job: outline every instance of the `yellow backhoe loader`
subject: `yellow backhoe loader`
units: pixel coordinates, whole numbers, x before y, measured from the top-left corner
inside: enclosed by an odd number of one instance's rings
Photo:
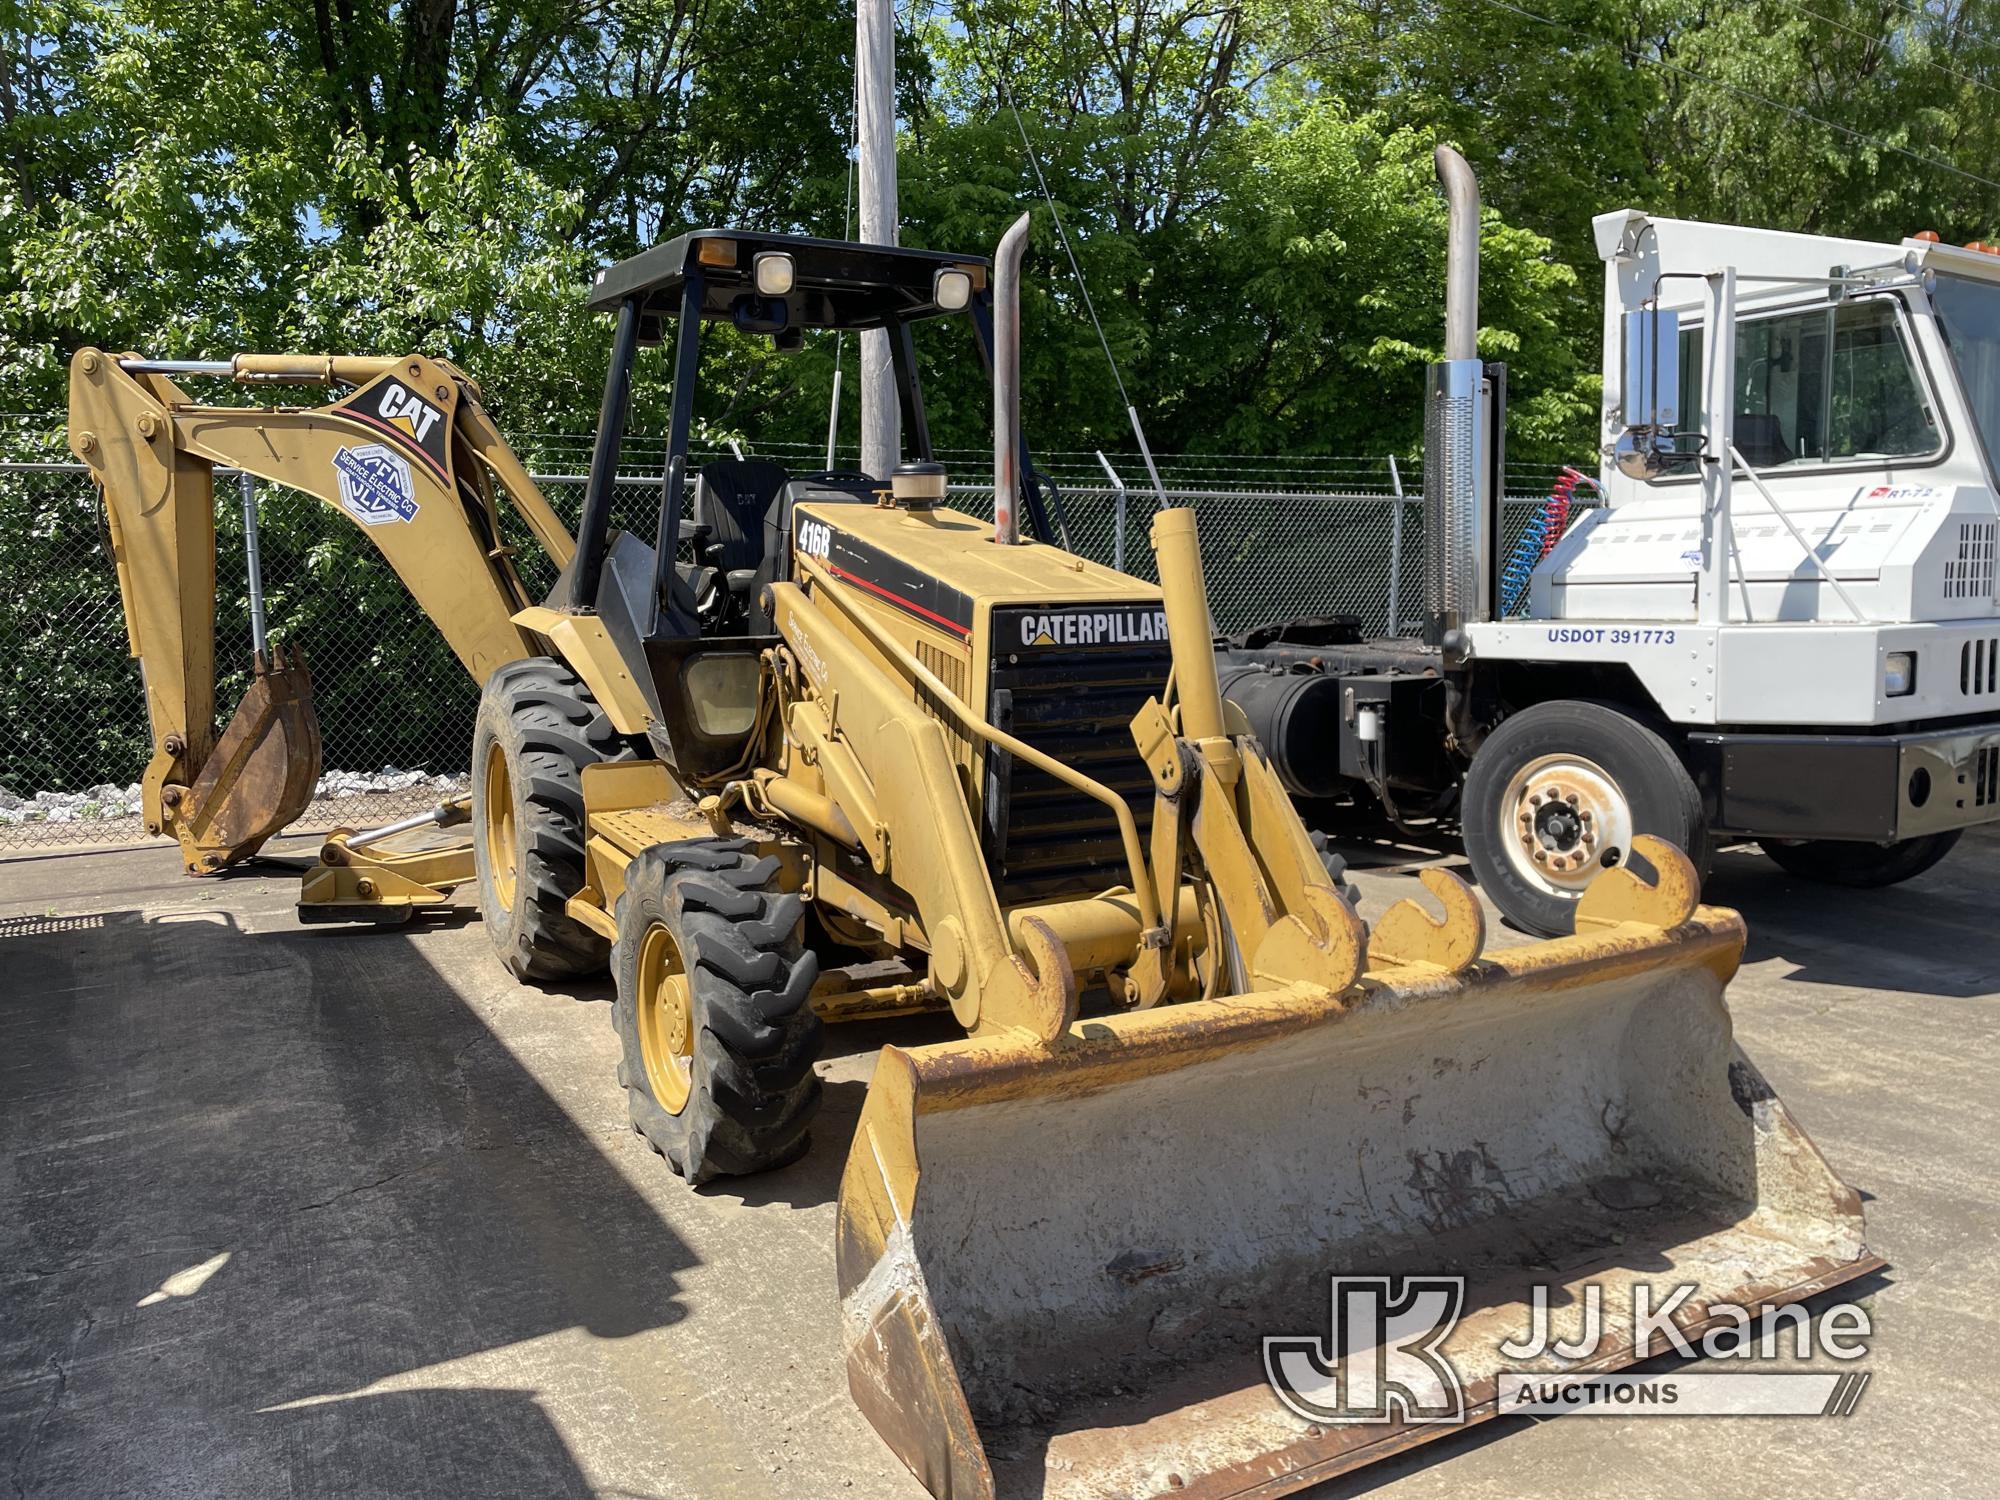
[[[249,857],[305,810],[320,774],[322,752],[309,675],[300,648],[266,640],[253,486],[243,490],[252,624],[253,682],[225,728],[216,731],[214,614],[216,579],[214,470],[223,466],[316,496],[362,531],[403,581],[477,684],[506,662],[548,651],[549,643],[514,620],[530,604],[500,529],[506,501],[559,567],[570,561],[572,538],[483,410],[475,383],[449,363],[423,358],[241,354],[222,361],[162,360],[85,348],[71,360],[69,443],[101,488],[132,654],[141,661],[154,753],[141,781],[147,830],[177,838],[188,874],[209,875]],[[300,913],[307,920],[398,920],[420,906],[440,904],[473,872],[465,798],[377,830],[336,830],[302,886]],[[255,386],[320,385],[347,388],[338,400],[310,409],[196,404],[174,378],[217,377]]]
[[[1441,912],[1405,899],[1365,930],[1217,677],[1193,514],[1167,509],[1153,520],[1158,588],[1052,546],[1018,417],[1020,220],[987,260],[737,231],[695,231],[605,271],[591,304],[616,316],[614,352],[576,553],[548,607],[521,618],[553,647],[488,679],[475,736],[472,816],[486,929],[517,973],[574,971],[609,942],[632,1125],[690,1182],[778,1167],[806,1149],[824,1019],[948,1006],[963,1039],[881,1052],[840,1186],[836,1260],[851,1394],[883,1437],[936,1496],[1268,1496],[1295,1490],[1452,1429],[1415,1390],[1363,1421],[1329,1337],[1329,1279],[1425,1275],[1457,1284],[1457,1317],[1430,1351],[1449,1363],[1463,1420],[1494,1415],[1509,1338],[1527,1334],[1537,1285],[1567,1339],[1598,1288],[1602,1336],[1563,1369],[1618,1369],[1652,1353],[1636,1317],[1642,1289],[1690,1330],[1800,1299],[1872,1270],[1859,1205],[1733,1044],[1723,994],[1745,940],[1736,914],[1702,905],[1688,859],[1642,836],[1637,868],[1607,869],[1580,899],[1575,936],[1490,952],[1471,892],[1439,870],[1422,881]],[[889,475],[791,475],[767,463],[712,464],[697,477],[693,558],[683,558],[680,498],[706,320],[795,345],[810,330],[886,330],[913,459]],[[929,450],[913,331],[959,325],[995,379],[994,524],[940,507],[947,477]],[[665,499],[651,543],[608,527],[635,345],[673,323],[674,374]],[[1318,1332],[1329,1387],[1272,1355]],[[600,754],[605,721],[645,746]]]

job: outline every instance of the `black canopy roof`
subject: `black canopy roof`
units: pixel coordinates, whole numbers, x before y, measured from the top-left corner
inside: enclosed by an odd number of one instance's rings
[[[988,258],[735,229],[692,230],[600,271],[587,303],[593,311],[615,311],[629,296],[643,296],[647,323],[678,316],[689,269],[698,267],[703,279],[702,318],[729,319],[739,298],[754,292],[753,265],[756,255],[768,251],[788,252],[794,263],[794,289],[785,299],[791,328],[866,330],[941,315],[933,299],[934,273],[947,266],[969,271],[976,290],[986,287]]]

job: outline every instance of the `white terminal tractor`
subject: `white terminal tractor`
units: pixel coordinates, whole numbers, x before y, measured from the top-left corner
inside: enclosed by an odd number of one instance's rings
[[[1602,502],[1560,517],[1542,559],[1500,558],[1505,370],[1475,357],[1476,193],[1461,161],[1439,154],[1455,225],[1446,360],[1431,369],[1426,472],[1428,628],[1424,642],[1313,639],[1278,625],[1231,643],[1231,695],[1268,737],[1337,715],[1338,762],[1293,778],[1295,795],[1353,801],[1362,787],[1394,817],[1458,822],[1478,878],[1510,918],[1536,931],[1565,931],[1571,902],[1595,869],[1622,861],[1634,832],[1662,833],[1703,861],[1718,838],[1751,838],[1794,873],[1851,885],[1888,885],[1932,867],[1968,826],[2000,819],[2000,483],[2000,252],[1940,244],[1932,234],[1886,244],[1661,218],[1626,209],[1593,220],[1605,272]],[[1345,698],[1308,715],[1294,686],[1282,717],[1274,709],[1288,678],[1337,680]]]

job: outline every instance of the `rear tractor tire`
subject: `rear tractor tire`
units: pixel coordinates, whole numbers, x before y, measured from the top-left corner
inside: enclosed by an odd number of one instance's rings
[[[1554,700],[1529,707],[1504,720],[1478,748],[1465,778],[1461,822],[1466,853],[1478,882],[1509,922],[1537,936],[1560,936],[1573,932],[1576,903],[1589,883],[1604,869],[1625,864],[1635,834],[1659,836],[1684,851],[1700,875],[1705,877],[1711,856],[1707,821],[1698,790],[1672,746],[1652,727],[1614,705],[1586,700]]]
[[[498,668],[486,683],[476,721],[472,763],[472,817],[477,884],[485,930],[507,968],[521,979],[541,980],[602,971],[610,948],[603,938],[567,914],[566,903],[585,885],[583,770],[588,765],[632,759],[636,752],[569,668],[550,658],[527,658]]]
[[[774,857],[756,857],[744,840],[700,840],[648,848],[628,866],[617,912],[615,1024],[623,1051],[618,1073],[634,1128],[690,1183],[781,1168],[804,1153],[821,1092],[814,1066],[821,1049],[824,1025],[809,1003],[819,966],[800,938],[804,908],[801,896],[779,889],[780,865]]]

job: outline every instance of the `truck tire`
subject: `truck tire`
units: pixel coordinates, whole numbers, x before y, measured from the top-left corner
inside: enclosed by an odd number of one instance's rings
[[[486,931],[506,967],[522,979],[549,979],[603,970],[610,950],[605,939],[566,914],[566,902],[584,886],[582,769],[588,765],[630,759],[635,752],[569,668],[550,658],[527,658],[498,668],[486,683],[475,725],[471,814],[479,901]]]
[[[1536,935],[1557,936],[1573,932],[1575,902],[1601,868],[1623,863],[1634,834],[1652,834],[1680,847],[1703,875],[1710,857],[1706,820],[1698,792],[1672,746],[1656,731],[1616,706],[1587,700],[1558,700],[1533,706],[1504,720],[1476,751],[1465,779],[1462,827],[1466,852],[1479,884],[1512,923]]]
[[[1788,873],[1819,882],[1854,888],[1879,888],[1904,882],[1933,868],[1955,847],[1963,831],[1951,830],[1885,844],[1829,840],[1759,840],[1764,852]]]
[[[617,1076],[626,1090],[632,1126],[692,1185],[720,1175],[743,1175],[781,1167],[803,1154],[821,1090],[814,1070],[824,1031],[809,998],[818,974],[817,958],[799,941],[805,905],[799,895],[779,890],[780,861],[752,854],[746,841],[717,839],[654,846],[631,863],[617,908],[618,935],[612,964],[617,986],[614,1019],[623,1052]]]

